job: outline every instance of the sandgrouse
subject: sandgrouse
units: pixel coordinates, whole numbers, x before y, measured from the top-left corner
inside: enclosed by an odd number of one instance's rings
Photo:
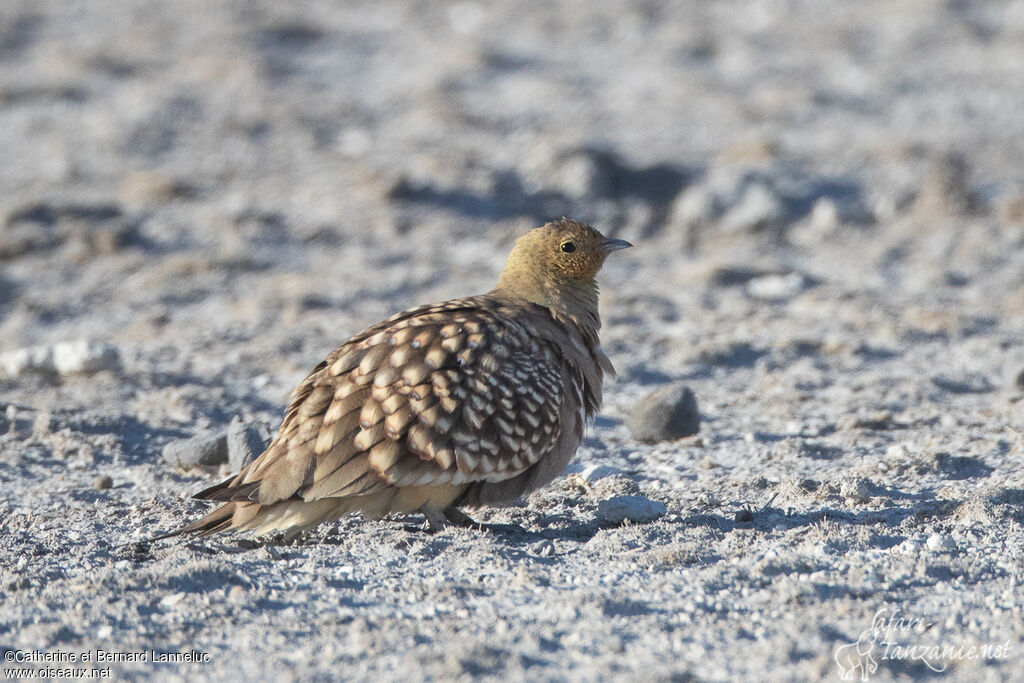
[[[373,519],[387,514],[420,511],[432,527],[470,520],[458,509],[509,501],[548,483],[564,470],[581,441],[585,423],[601,404],[603,374],[614,370],[599,346],[598,288],[594,279],[609,252],[632,246],[623,240],[608,239],[590,226],[563,218],[520,236],[494,289],[487,294],[409,309],[367,329],[331,352],[293,392],[283,423],[269,447],[235,477],[195,494],[196,498],[223,502],[214,512],[167,535],[192,532],[207,534],[229,529],[265,533],[281,529],[292,534],[354,511]]]

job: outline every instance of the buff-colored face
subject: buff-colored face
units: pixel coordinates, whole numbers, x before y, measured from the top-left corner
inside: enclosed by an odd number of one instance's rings
[[[518,240],[510,260],[517,259],[539,268],[555,277],[583,281],[591,280],[596,276],[609,252],[631,246],[627,241],[609,239],[590,226],[567,219],[563,219],[532,230]]]

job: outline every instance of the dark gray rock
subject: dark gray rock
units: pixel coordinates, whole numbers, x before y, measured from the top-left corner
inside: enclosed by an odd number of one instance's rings
[[[985,393],[995,390],[994,386],[987,376],[978,372],[967,372],[949,375],[943,374],[932,378],[933,384],[947,392],[960,394],[969,393]]]
[[[0,261],[14,259],[30,253],[49,250],[71,241],[78,241],[91,253],[110,253],[131,242],[135,236],[133,221],[126,219],[120,206],[112,202],[85,204],[42,201],[26,204],[8,212],[0,218]]]
[[[227,433],[227,442],[228,460],[231,470],[237,472],[250,463],[264,451],[269,444],[271,437],[268,427],[263,423],[244,423],[240,417],[236,416],[230,424]]]
[[[184,468],[189,468],[199,466],[216,466],[228,462],[228,455],[227,436],[226,432],[207,432],[190,438],[169,443],[163,448],[162,457],[165,462]]]
[[[637,403],[626,422],[633,438],[637,440],[650,443],[677,439],[695,434],[699,431],[700,421],[696,397],[688,387],[682,384],[673,384],[657,388]]]

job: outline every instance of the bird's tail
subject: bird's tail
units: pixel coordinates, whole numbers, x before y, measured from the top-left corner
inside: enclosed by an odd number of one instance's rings
[[[228,503],[219,507],[200,519],[182,527],[154,537],[146,541],[152,542],[185,534],[193,533],[199,536],[207,536],[228,529],[231,525],[235,511],[236,503]]]

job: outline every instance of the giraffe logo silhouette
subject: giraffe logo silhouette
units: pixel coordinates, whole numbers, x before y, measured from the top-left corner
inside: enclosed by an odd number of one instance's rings
[[[874,655],[875,647],[880,635],[877,626],[874,624],[862,632],[856,642],[842,645],[836,649],[834,656],[842,680],[854,680],[859,672],[861,681],[868,681],[870,676],[878,670],[878,661]]]

